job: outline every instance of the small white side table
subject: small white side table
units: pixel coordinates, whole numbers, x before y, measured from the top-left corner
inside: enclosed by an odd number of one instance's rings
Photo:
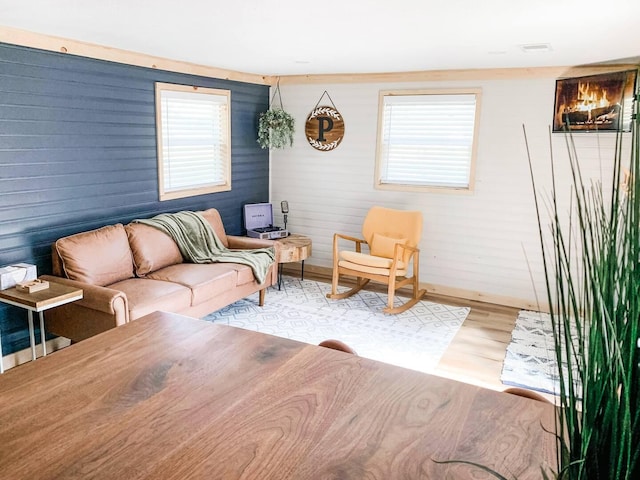
[[[34,330],[33,317],[33,312],[38,312],[39,316],[43,356],[47,356],[46,347],[44,321],[44,317],[43,312],[48,309],[69,303],[83,298],[83,290],[53,282],[49,282],[49,288],[32,293],[28,293],[17,290],[15,287],[3,290],[0,290],[0,302],[26,309],[28,312],[29,334],[33,360],[37,359]],[[0,350],[0,373],[4,373],[2,355]]]

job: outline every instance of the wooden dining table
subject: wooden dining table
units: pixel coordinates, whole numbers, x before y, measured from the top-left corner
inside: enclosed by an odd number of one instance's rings
[[[13,369],[0,376],[0,477],[10,479],[263,479],[371,479],[495,479],[472,462],[519,480],[541,479],[542,468],[555,468],[555,406],[301,342],[159,311]]]

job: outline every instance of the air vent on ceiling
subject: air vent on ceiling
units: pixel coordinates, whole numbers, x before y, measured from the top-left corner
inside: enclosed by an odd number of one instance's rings
[[[526,53],[537,53],[548,52],[552,51],[551,45],[547,43],[537,43],[533,44],[528,44],[520,45],[521,50]]]

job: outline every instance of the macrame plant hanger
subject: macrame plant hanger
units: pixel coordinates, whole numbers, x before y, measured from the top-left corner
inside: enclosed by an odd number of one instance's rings
[[[269,108],[273,108],[274,102],[277,93],[280,105],[280,109],[284,110],[281,95],[279,85],[280,79],[278,76],[277,84],[271,99],[270,103]]]
[[[282,148],[293,145],[293,138],[295,121],[293,117],[284,110],[279,85],[280,78],[278,78],[274,91],[269,104],[269,109],[265,112],[261,113],[258,122],[258,142],[262,148]],[[278,97],[279,106],[276,105],[276,94]]]

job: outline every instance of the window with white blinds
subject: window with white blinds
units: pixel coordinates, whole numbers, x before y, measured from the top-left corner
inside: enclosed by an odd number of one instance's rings
[[[160,201],[222,191],[231,190],[230,105],[230,91],[172,84],[156,83],[156,104],[158,148],[159,187]]]
[[[419,190],[438,189],[472,190],[480,96],[479,89],[456,90],[384,91],[380,93],[378,140],[376,166],[376,187],[383,189]]]

